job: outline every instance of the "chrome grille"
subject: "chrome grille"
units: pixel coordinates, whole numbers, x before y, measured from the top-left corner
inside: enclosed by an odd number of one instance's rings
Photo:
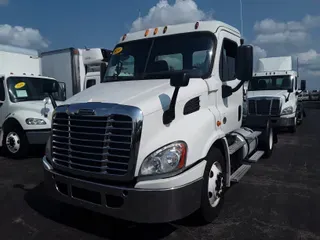
[[[269,115],[273,116],[280,115],[280,100],[278,99],[249,99],[248,102],[248,114],[253,115]]]
[[[57,110],[53,117],[52,126],[52,150],[53,160],[55,167],[72,173],[84,175],[85,172],[89,177],[96,177],[110,179],[127,179],[134,174],[134,169],[136,158],[138,125],[136,120],[129,115],[117,114],[109,113],[104,109],[98,109],[99,115],[92,115],[96,111],[85,105],[86,109],[74,109],[70,112],[62,107],[63,111]],[[100,114],[106,111],[108,114]]]

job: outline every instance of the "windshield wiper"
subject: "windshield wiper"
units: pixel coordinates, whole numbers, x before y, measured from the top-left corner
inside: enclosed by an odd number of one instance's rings
[[[105,78],[102,82],[102,83],[109,82],[124,81],[136,80],[136,78],[132,76],[109,76]]]

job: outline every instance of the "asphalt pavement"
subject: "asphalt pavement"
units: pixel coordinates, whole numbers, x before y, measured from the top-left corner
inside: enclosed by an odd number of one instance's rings
[[[199,226],[190,218],[182,221],[166,224],[149,225],[145,224],[134,224],[114,219],[82,209],[58,203],[46,197],[43,193],[43,177],[41,161],[42,149],[32,150],[35,154],[31,158],[20,160],[11,160],[0,156],[0,240],[29,239],[46,240],[57,239],[61,240],[86,239],[90,240],[107,239],[181,239],[185,240],[194,239],[204,240],[225,239],[249,240],[272,239],[280,240],[285,239],[291,240],[300,239],[320,239],[320,126],[320,110],[312,109],[307,109],[307,117],[295,134],[282,133],[270,159],[264,159],[255,164],[239,184],[235,184],[227,192],[223,209],[218,218],[211,224],[204,226]]]

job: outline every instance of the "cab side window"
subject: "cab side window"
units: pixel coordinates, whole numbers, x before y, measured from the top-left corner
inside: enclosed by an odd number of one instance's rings
[[[96,80],[94,79],[88,79],[86,83],[86,89],[92,87],[90,86],[94,86],[96,84]]]
[[[4,101],[5,99],[5,95],[4,82],[4,78],[2,78],[4,77],[0,78],[0,101]]]
[[[220,59],[219,66],[219,73],[221,81],[226,82],[226,81],[235,80],[236,78],[235,66],[237,51],[237,47],[238,47],[237,43],[233,41],[228,39],[224,39],[223,41]]]
[[[295,90],[298,90],[298,80],[296,76],[294,80],[295,82]]]

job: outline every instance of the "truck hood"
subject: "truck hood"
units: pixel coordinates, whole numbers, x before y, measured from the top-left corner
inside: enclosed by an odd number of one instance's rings
[[[248,98],[257,97],[277,97],[284,98],[288,97],[288,93],[289,94],[287,90],[264,90],[260,91],[249,91],[247,92],[247,96]]]
[[[13,108],[17,111],[17,110],[21,111],[22,110],[27,112],[31,112],[35,113],[35,116],[29,116],[31,117],[35,117],[40,115],[40,116],[44,117],[44,114],[47,113],[48,115],[48,119],[51,119],[51,115],[54,109],[53,108],[52,104],[47,104],[46,109],[44,107],[44,103],[41,99],[41,101],[30,101],[20,102],[13,104]],[[60,105],[64,102],[56,101],[57,105]]]
[[[69,104],[91,102],[100,102],[120,104],[139,107],[143,112],[146,115],[161,109],[167,109],[169,105],[174,89],[170,84],[169,79],[158,79],[154,80],[123,81],[102,83],[91,87],[73,96],[65,101],[64,104]],[[190,79],[189,84],[187,87],[180,88],[177,100],[178,102],[207,91],[207,84],[201,79]]]

